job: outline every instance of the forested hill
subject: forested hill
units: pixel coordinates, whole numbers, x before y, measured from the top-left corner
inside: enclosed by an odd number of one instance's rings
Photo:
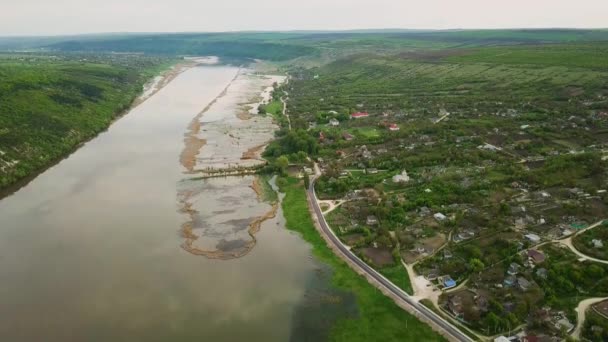
[[[133,56],[89,56],[66,55],[57,56],[22,54],[0,55],[0,198],[4,190],[17,182],[43,170],[57,160],[73,150],[81,143],[91,138],[108,127],[118,115],[128,109],[134,98],[140,94],[144,83],[169,61],[155,57]]]
[[[50,45],[49,48],[64,51],[80,51],[97,52],[102,51],[125,52],[138,52],[161,55],[213,55],[231,58],[258,59],[276,61],[287,60],[314,53],[316,49],[313,47],[300,45],[288,44],[276,41],[233,39],[232,37],[223,35],[218,36],[211,34],[173,34],[163,35],[138,36],[114,39],[94,40],[70,40]]]
[[[608,30],[546,29],[518,30],[463,30],[429,31],[394,30],[336,31],[257,32],[211,33],[182,33],[75,36],[62,39],[44,40],[30,42],[30,47],[40,47],[60,51],[79,51],[98,52],[102,51],[125,52],[135,52],[162,55],[215,55],[226,58],[247,59],[260,59],[274,61],[284,61],[302,57],[316,57],[323,55],[332,59],[339,56],[363,52],[393,52],[406,49],[436,49],[492,46],[569,43],[576,42],[595,42],[608,41]],[[3,42],[0,38],[0,50]],[[11,45],[16,46],[14,40]]]

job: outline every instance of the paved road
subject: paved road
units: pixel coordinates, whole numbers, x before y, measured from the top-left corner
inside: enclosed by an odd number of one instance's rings
[[[462,332],[457,328],[436,314],[425,306],[417,302],[401,289],[393,284],[368,265],[362,261],[347,248],[341,242],[329,227],[323,215],[318,203],[314,189],[315,178],[313,178],[307,190],[311,199],[313,199],[312,204],[320,225],[322,229],[332,242],[344,255],[392,293],[399,298],[412,307],[412,309],[420,315],[431,321],[437,326],[444,330],[454,341],[464,341],[468,342],[473,340]]]

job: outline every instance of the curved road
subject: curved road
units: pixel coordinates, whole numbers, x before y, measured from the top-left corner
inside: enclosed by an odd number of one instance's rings
[[[321,228],[331,241],[344,255],[392,293],[410,306],[417,313],[433,323],[437,326],[444,330],[445,333],[450,336],[452,340],[458,341],[469,342],[473,340],[451,324],[423,305],[417,302],[402,290],[389,281],[360,259],[341,243],[341,242],[329,227],[320,209],[314,189],[316,177],[311,179],[307,192],[312,201],[313,208]]]

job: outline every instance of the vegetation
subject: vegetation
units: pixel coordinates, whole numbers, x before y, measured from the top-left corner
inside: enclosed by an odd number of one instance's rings
[[[320,260],[333,268],[332,284],[338,288],[351,292],[355,295],[359,310],[359,317],[355,319],[345,319],[340,321],[332,328],[330,339],[334,341],[371,341],[406,340],[443,341],[442,337],[433,332],[429,327],[401,309],[390,299],[377,290],[341,260],[326,246],[325,242],[317,232],[310,217],[304,188],[300,182],[292,178],[281,188],[286,194],[282,204],[288,229],[299,232],[305,240],[313,245],[313,253]]]
[[[127,110],[132,102],[141,91],[143,85],[150,77],[168,64],[169,60],[151,57],[135,56],[99,56],[65,55],[55,56],[22,54],[20,55],[0,55],[0,190],[43,169],[104,129],[116,118]]]
[[[608,63],[600,57],[608,47],[607,43],[578,43],[569,44],[531,45],[511,47],[437,48],[388,54],[368,53],[348,56],[320,67],[290,69],[294,79],[283,89],[289,93],[288,113],[293,122],[307,123],[308,129],[299,133],[299,140],[306,141],[305,134],[318,141],[316,151],[300,149],[318,160],[324,172],[316,184],[320,199],[348,201],[327,217],[336,234],[366,261],[398,283],[395,262],[415,263],[416,273],[430,277],[449,276],[458,283],[468,282],[462,291],[441,296],[439,305],[469,326],[487,335],[503,333],[523,324],[533,333],[560,336],[564,334],[556,325],[560,319],[575,321],[573,309],[578,301],[591,296],[605,296],[607,269],[602,265],[576,262],[575,255],[550,245],[532,253],[538,243],[561,238],[606,217],[608,200],[604,186],[608,180],[608,82]],[[605,249],[591,247],[591,239],[608,241],[602,226],[578,237],[599,256]],[[348,119],[354,112],[368,112],[368,117]],[[443,287],[439,281],[433,280],[434,286]],[[538,40],[546,33],[536,32]]]

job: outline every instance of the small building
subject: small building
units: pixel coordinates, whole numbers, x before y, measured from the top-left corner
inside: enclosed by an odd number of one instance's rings
[[[527,291],[531,286],[531,284],[526,278],[522,277],[518,277],[517,280],[517,287],[523,291]]]
[[[351,118],[356,119],[364,118],[369,117],[369,113],[365,112],[358,112],[351,114]]]
[[[591,245],[592,244],[594,248],[603,248],[604,245],[603,244],[602,240],[598,239],[594,239],[591,241]]]
[[[377,168],[369,168],[367,169],[366,170],[366,174],[378,174],[378,172],[379,172]]]
[[[347,132],[344,132],[342,135],[343,139],[347,141],[350,141],[354,139],[354,136]]]
[[[545,261],[546,257],[541,251],[531,249],[527,251],[527,257],[532,260],[535,264],[539,264]]]
[[[511,263],[509,266],[507,273],[510,275],[516,275],[519,273],[520,265],[516,263]]]
[[[435,213],[433,216],[436,220],[442,222],[440,221],[445,221],[447,218],[444,214],[440,213]]]
[[[492,341],[497,342],[511,342],[507,337],[503,336],[500,336],[496,338]]]
[[[427,280],[432,281],[436,279],[439,275],[439,271],[436,269],[432,269],[428,271],[427,270],[425,277]]]
[[[464,311],[462,299],[459,295],[452,295],[448,300],[447,306],[454,316],[458,318],[462,318],[464,314]]]
[[[538,270],[537,268],[536,274],[539,278],[546,279],[547,279],[547,269],[543,268],[539,268]]]
[[[576,327],[565,317],[559,320],[555,323],[555,327],[560,330],[563,329],[567,332],[573,331],[572,330]]]
[[[390,131],[399,131],[400,129],[398,125],[393,123],[393,124],[390,125],[389,128]]]
[[[443,258],[445,259],[449,259],[453,257],[453,255],[451,251],[447,249],[446,248],[443,252]]]
[[[377,217],[376,217],[372,215],[368,216],[366,220],[366,224],[372,226],[378,225],[378,221]]]
[[[332,126],[336,127],[340,125],[340,122],[336,119],[333,118],[329,120],[329,125]]]
[[[428,207],[424,206],[418,210],[418,215],[421,217],[425,217],[431,214],[431,210]]]
[[[400,174],[396,175],[392,177],[392,181],[395,183],[405,183],[409,182],[410,178],[405,170]]]
[[[489,311],[489,302],[487,297],[483,295],[479,295],[474,298],[475,304],[479,311],[484,313]]]
[[[440,284],[443,288],[444,289],[449,289],[455,287],[457,283],[456,282],[456,281],[452,279],[450,275],[445,275],[438,278],[439,285]]]
[[[515,276],[511,275],[509,276],[508,276],[504,279],[503,283],[505,287],[509,287],[513,286],[516,282],[517,280]]]
[[[534,234],[527,234],[525,235],[524,235],[526,239],[533,243],[539,243],[541,239],[540,238],[538,235]]]

